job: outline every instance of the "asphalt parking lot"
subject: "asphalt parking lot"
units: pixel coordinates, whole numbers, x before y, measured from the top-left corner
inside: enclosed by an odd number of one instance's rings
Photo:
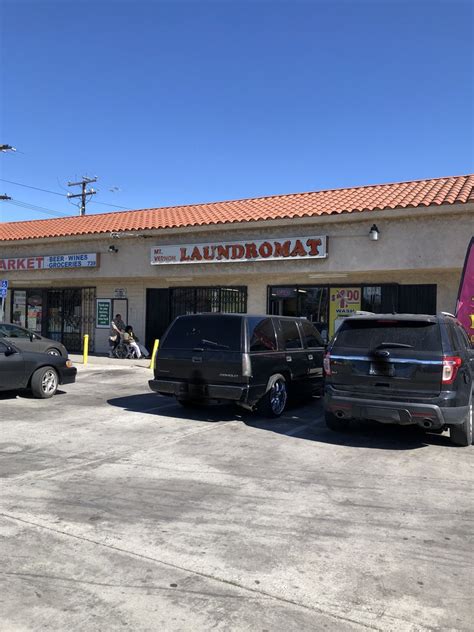
[[[139,366],[112,365],[80,370],[77,383],[66,387],[52,400],[40,401],[7,393],[0,395],[0,596],[0,630],[174,631],[235,630],[269,631],[334,630],[472,630],[473,610],[472,588],[474,563],[472,540],[473,499],[472,448],[455,448],[446,435],[426,435],[415,429],[364,425],[348,435],[337,435],[324,428],[319,401],[291,408],[281,420],[271,421],[227,406],[189,411],[148,391],[146,382],[152,372]]]

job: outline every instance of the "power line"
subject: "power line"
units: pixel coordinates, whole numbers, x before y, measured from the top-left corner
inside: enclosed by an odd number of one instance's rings
[[[62,193],[41,188],[12,181],[0,177],[0,181],[4,182],[18,186],[56,195],[64,197],[68,197],[67,193]],[[121,209],[125,210],[129,210],[129,208],[118,205],[103,202],[94,200],[91,203],[104,205]]]
[[[9,203],[15,206],[29,210],[37,212],[45,213],[52,216],[57,217],[68,217],[67,214],[56,211],[43,207],[35,205],[15,199],[11,199]]]
[[[66,197],[66,194],[61,193],[44,189],[37,187],[16,182],[1,178],[0,177],[0,181],[5,182],[19,186],[44,192],[54,194],[59,196]]]

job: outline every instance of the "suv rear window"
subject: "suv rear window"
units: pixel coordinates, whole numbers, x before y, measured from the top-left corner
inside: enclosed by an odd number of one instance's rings
[[[162,349],[198,349],[228,351],[241,351],[241,340],[242,318],[238,316],[190,316],[177,319],[171,327],[162,345]]]
[[[371,350],[384,343],[395,343],[407,345],[417,351],[437,351],[442,352],[442,346],[439,325],[435,323],[419,321],[358,320],[344,322],[337,333],[334,346],[339,347]]]

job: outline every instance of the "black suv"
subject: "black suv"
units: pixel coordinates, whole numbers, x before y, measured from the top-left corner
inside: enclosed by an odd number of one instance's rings
[[[462,326],[452,315],[442,313],[438,316],[402,314],[353,316],[344,320],[330,344],[324,361],[325,375],[325,389],[324,406],[327,426],[335,430],[341,430],[349,424],[351,419],[369,419],[384,423],[394,423],[402,425],[416,424],[423,428],[439,432],[448,427],[453,444],[465,446],[472,444],[472,395],[474,371],[474,351]]]
[[[161,341],[154,369],[154,379],[149,381],[150,389],[164,395],[174,395],[182,405],[186,405],[213,400],[232,401],[248,409],[258,408],[265,415],[275,417],[281,415],[286,406],[289,389],[315,394],[322,391],[324,344],[320,334],[307,319],[263,315],[211,314],[179,316],[172,323]]]

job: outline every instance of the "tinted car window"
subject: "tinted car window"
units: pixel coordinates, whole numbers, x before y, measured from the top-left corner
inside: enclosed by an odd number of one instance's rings
[[[241,351],[241,332],[242,318],[238,316],[190,316],[177,319],[172,325],[162,345],[162,349],[198,349],[228,351]]]
[[[263,351],[275,351],[277,348],[276,335],[272,319],[269,318],[261,319],[262,318],[248,317],[249,337],[250,342],[249,347],[250,352]]]
[[[6,336],[13,338],[30,338],[30,335],[28,331],[16,326],[7,324],[2,324],[0,327],[0,333],[2,333]]]
[[[280,322],[284,345],[285,350],[298,349],[302,348],[301,340],[296,322],[289,320],[281,320]]]
[[[340,347],[371,350],[384,343],[390,343],[405,344],[418,351],[442,351],[440,330],[437,323],[418,321],[358,320],[356,321],[347,321],[342,324],[336,336],[334,347]]]
[[[310,348],[315,347],[319,347],[324,346],[323,340],[320,334],[312,324],[309,321],[303,320],[300,322],[302,328],[303,340],[306,347]]]

